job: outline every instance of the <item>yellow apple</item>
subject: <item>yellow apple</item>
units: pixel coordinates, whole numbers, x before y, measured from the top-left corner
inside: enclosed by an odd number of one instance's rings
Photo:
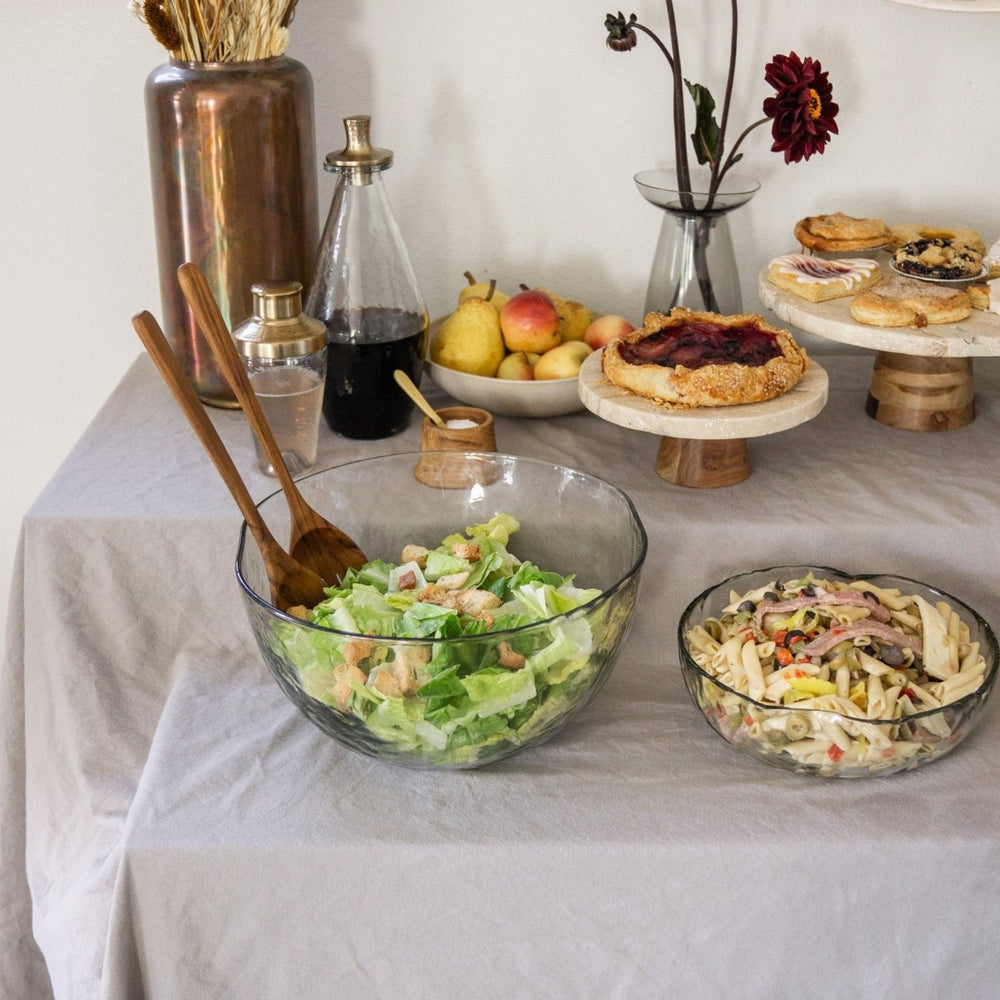
[[[534,365],[540,356],[533,354],[529,355],[524,352],[516,352],[507,355],[500,364],[496,374],[496,378],[511,380],[534,380]]]
[[[559,379],[577,377],[584,360],[592,353],[592,349],[584,341],[574,340],[559,345],[542,354],[534,368],[534,374],[535,380]]]

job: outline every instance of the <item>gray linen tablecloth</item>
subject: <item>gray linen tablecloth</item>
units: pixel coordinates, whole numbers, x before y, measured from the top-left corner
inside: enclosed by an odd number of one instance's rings
[[[750,442],[753,475],[737,487],[702,491],[673,486],[654,474],[657,437],[613,426],[586,412],[553,420],[497,420],[498,449],[561,462],[611,480],[630,493],[649,532],[650,548],[631,635],[609,684],[563,734],[542,747],[480,772],[430,773],[396,769],[341,749],[300,716],[269,677],[245,621],[232,568],[240,516],[147,358],[139,359],[24,520],[2,683],[2,853],[0,989],[4,997],[129,999],[322,997],[768,997],[989,997],[1000,983],[1000,709],[993,704],[978,731],[949,757],[911,774],[851,782],[790,775],[738,756],[711,732],[683,689],[675,643],[676,619],[690,598],[733,571],[784,563],[819,563],[859,572],[889,571],[935,583],[1000,625],[1000,367],[976,361],[978,419],[961,431],[921,434],[884,427],[863,413],[872,355],[819,357],[830,376],[830,401],[821,415],[799,428]],[[352,442],[323,433],[320,464],[420,447],[417,419],[404,434],[381,442]],[[259,498],[275,486],[258,472],[242,413],[211,413]]]

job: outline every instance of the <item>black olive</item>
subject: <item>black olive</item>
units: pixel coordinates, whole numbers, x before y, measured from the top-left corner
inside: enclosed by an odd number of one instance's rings
[[[802,588],[801,592],[802,596],[812,597],[816,596],[816,592],[815,587],[811,584],[810,584]]]
[[[745,600],[737,606],[737,612],[752,612],[756,610],[756,606],[752,600]]]
[[[792,629],[787,632],[783,640],[783,644],[786,648],[790,648],[792,643],[806,640],[807,636],[802,630],[796,629]]]
[[[773,591],[768,591],[763,595],[762,599],[770,601],[775,603],[779,602],[781,598],[778,594]]]
[[[890,666],[899,666],[905,662],[905,655],[899,647],[892,645],[888,645],[882,648],[880,657],[882,662]]]

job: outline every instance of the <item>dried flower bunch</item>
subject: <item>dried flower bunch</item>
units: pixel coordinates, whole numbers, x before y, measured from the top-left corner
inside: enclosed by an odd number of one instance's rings
[[[298,0],[129,0],[129,7],[137,17],[147,25],[153,35],[175,59],[198,62],[246,62],[281,55],[287,47],[289,35],[288,29]]]
[[[838,132],[835,118],[839,109],[832,99],[832,87],[819,62],[808,57],[803,61],[794,51],[788,55],[775,55],[765,68],[765,81],[775,89],[776,94],[764,100],[762,108],[764,116],[744,129],[730,150],[726,151],[726,134],[733,87],[737,47],[738,1],[731,0],[731,26],[728,70],[720,125],[715,118],[715,101],[707,88],[684,79],[673,0],[665,0],[671,39],[669,47],[633,14],[628,19],[620,12],[606,16],[607,44],[614,51],[628,51],[636,46],[638,30],[650,37],[666,58],[673,77],[673,124],[678,183],[682,192],[691,193],[688,159],[685,137],[686,129],[683,90],[685,86],[694,103],[696,117],[695,130],[690,137],[699,163],[710,165],[709,207],[725,174],[743,156],[737,151],[749,134],[760,125],[771,122],[773,151],[783,152],[785,163],[798,162],[823,151],[832,134]]]

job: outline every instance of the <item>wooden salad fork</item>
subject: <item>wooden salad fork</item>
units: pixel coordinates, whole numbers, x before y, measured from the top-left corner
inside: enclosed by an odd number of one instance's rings
[[[314,571],[329,587],[339,583],[348,569],[361,567],[367,560],[356,542],[312,508],[303,498],[286,466],[279,447],[249,380],[247,372],[216,301],[203,274],[195,264],[188,262],[178,268],[178,279],[185,297],[210,345],[224,375],[244,411],[276,474],[287,501],[291,518],[289,549],[292,557]]]

